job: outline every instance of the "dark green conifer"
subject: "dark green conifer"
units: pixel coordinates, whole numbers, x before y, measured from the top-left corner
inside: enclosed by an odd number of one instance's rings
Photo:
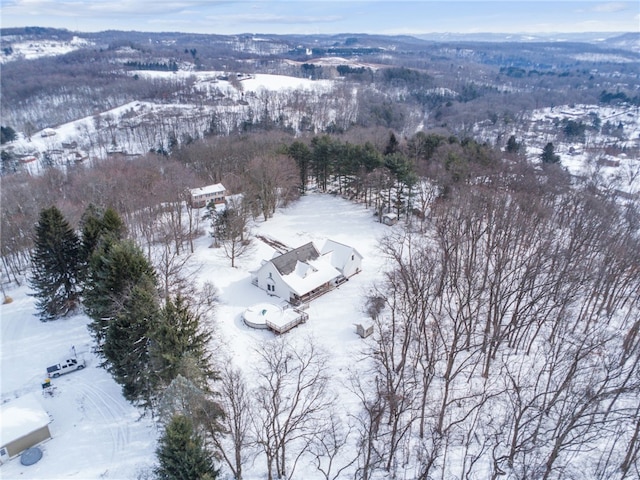
[[[101,352],[109,321],[119,313],[133,288],[141,282],[148,282],[155,287],[156,283],[156,275],[154,269],[142,251],[131,241],[117,241],[106,237],[91,258],[89,272],[84,291],[84,305],[86,313],[93,320],[89,326],[96,343],[96,351]]]
[[[126,229],[124,223],[118,213],[113,208],[108,208],[104,211],[91,203],[84,212],[80,222],[81,234],[80,260],[82,265],[83,275],[85,278],[89,268],[89,262],[92,255],[97,249],[101,242],[106,238],[113,240],[121,240],[125,237]]]
[[[123,306],[115,317],[108,323],[103,348],[105,364],[116,382],[122,386],[123,395],[128,400],[149,408],[155,393],[154,378],[151,372],[149,357],[150,334],[155,327],[159,315],[155,287],[152,282],[143,279],[134,286],[128,296],[124,297]]]
[[[158,322],[153,334],[151,353],[154,373],[162,385],[167,386],[180,374],[195,382],[200,386],[206,388],[206,379],[215,377],[211,366],[208,346],[212,334],[200,327],[201,316],[192,309],[185,298],[179,295],[174,300],[168,299],[160,313]],[[187,366],[182,361],[187,358],[192,359],[200,373],[199,378],[191,378]]]
[[[78,286],[79,258],[79,241],[77,235],[59,210],[55,206],[41,211],[39,219],[35,229],[34,248],[31,255],[31,275],[28,282],[34,291],[33,295],[37,298],[36,306],[43,321],[55,319],[66,315],[75,309],[79,300]]]
[[[545,146],[542,153],[540,157],[543,163],[548,164],[556,164],[560,162],[560,158],[555,152],[555,148],[552,142],[548,142]]]
[[[218,471],[214,468],[212,456],[205,448],[202,438],[194,432],[193,424],[188,417],[181,415],[176,415],[167,426],[163,435],[160,440],[156,453],[159,465],[155,470],[157,478],[161,480],[212,480],[218,477]]]

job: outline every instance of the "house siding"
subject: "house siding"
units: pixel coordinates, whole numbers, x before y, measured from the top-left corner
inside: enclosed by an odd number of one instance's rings
[[[222,184],[216,184],[190,190],[190,200],[189,202],[192,208],[201,208],[213,201],[214,204],[220,204],[225,203],[226,195],[226,190]]]
[[[28,434],[18,438],[8,443],[0,448],[6,448],[7,453],[10,458],[17,456],[25,450],[51,438],[50,431],[48,425],[46,425]]]
[[[286,300],[289,300],[290,292],[288,287],[282,279],[275,266],[270,262],[264,264],[257,273],[257,278],[258,282],[257,286],[271,295],[274,295]],[[273,290],[268,289],[269,284],[274,286]]]

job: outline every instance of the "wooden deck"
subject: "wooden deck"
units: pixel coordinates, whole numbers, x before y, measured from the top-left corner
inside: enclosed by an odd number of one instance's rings
[[[308,314],[298,309],[293,308],[289,311],[294,314],[291,315],[282,322],[274,322],[267,320],[266,324],[269,329],[278,334],[285,333],[299,325],[306,322],[309,318]]]

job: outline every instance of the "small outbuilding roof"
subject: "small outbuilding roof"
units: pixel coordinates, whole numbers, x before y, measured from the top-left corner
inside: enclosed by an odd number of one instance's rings
[[[49,424],[50,420],[49,416],[40,403],[35,394],[30,394],[18,398],[10,402],[0,405],[0,446],[4,446],[13,441],[31,433]]]

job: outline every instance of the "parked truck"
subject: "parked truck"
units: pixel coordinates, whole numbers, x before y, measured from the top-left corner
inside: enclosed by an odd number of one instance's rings
[[[47,367],[47,373],[48,377],[55,378],[59,377],[61,375],[74,371],[83,369],[85,366],[84,360],[79,360],[76,358],[71,358],[60,363]]]

